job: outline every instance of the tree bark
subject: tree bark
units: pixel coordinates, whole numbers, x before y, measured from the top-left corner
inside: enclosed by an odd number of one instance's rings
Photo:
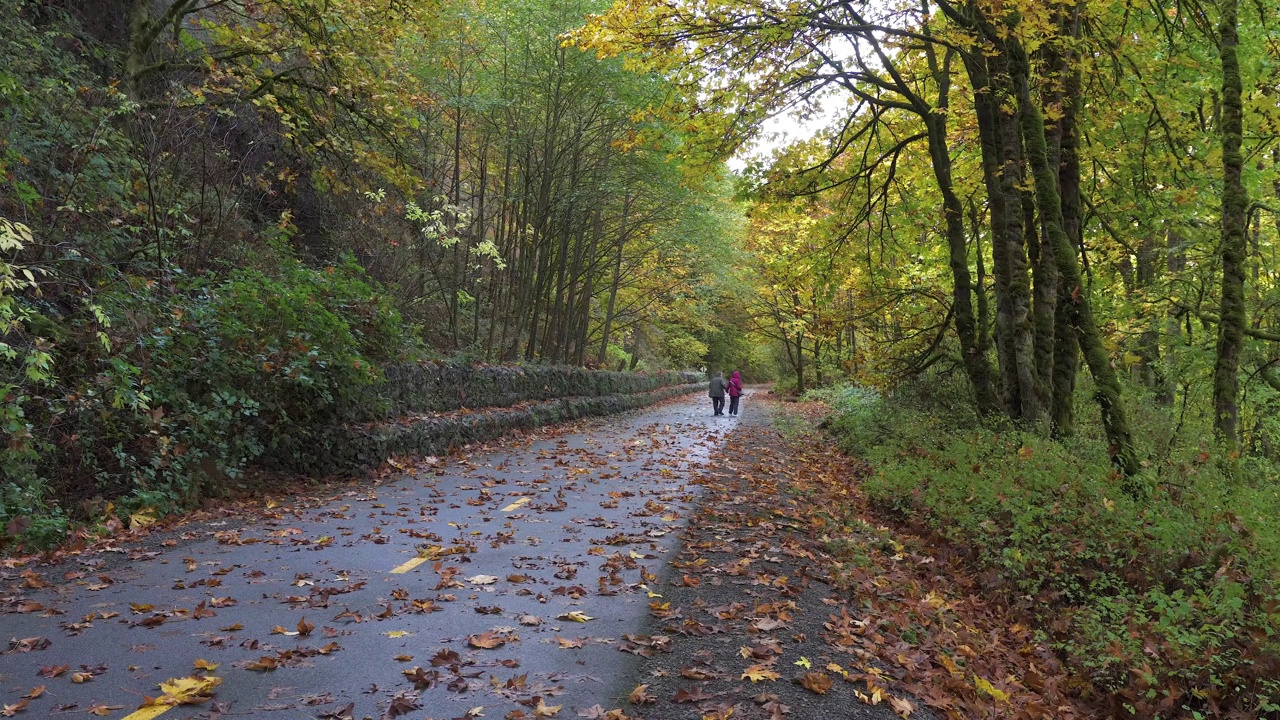
[[[972,282],[969,270],[968,247],[964,223],[963,206],[955,193],[945,112],[927,113],[923,116],[927,129],[928,145],[936,182],[942,195],[950,266],[953,284],[953,301],[954,324],[966,373],[972,389],[976,406],[980,413],[986,414],[996,411],[998,404],[991,383],[991,369],[983,349],[978,346],[976,324],[972,301]],[[939,84],[937,109],[944,110],[949,106],[950,52],[941,68],[934,68],[934,75]]]
[[[995,338],[999,370],[1001,398],[1006,414],[1017,418],[1021,405],[1014,338],[1015,334],[1007,246],[1004,241],[1007,231],[1009,210],[1006,196],[1000,182],[1000,174],[1003,161],[998,135],[999,118],[985,57],[979,54],[970,54],[964,58],[975,92],[974,102],[980,138],[984,183],[987,191],[990,233],[992,245],[992,269],[996,302]]]
[[[1219,47],[1222,67],[1222,110],[1221,115],[1223,178],[1224,182],[1220,254],[1222,265],[1221,297],[1213,383],[1214,389],[1215,435],[1230,453],[1239,452],[1238,374],[1246,320],[1244,289],[1246,266],[1246,222],[1248,195],[1242,181],[1243,159],[1241,151],[1243,125],[1242,84],[1237,53],[1238,37],[1238,0],[1222,0]]]
[[[1025,52],[1016,39],[1010,38],[1006,43],[1016,95],[1022,114],[1021,122],[1029,162],[1044,223],[1052,243],[1059,268],[1065,285],[1071,288],[1069,305],[1070,321],[1076,330],[1086,361],[1095,380],[1095,397],[1100,406],[1106,436],[1111,443],[1113,461],[1125,476],[1132,476],[1141,470],[1122,403],[1119,382],[1093,316],[1087,290],[1083,287],[1075,247],[1064,231],[1062,210],[1056,168],[1049,167],[1043,120],[1039,105],[1031,99],[1029,84],[1029,63]]]

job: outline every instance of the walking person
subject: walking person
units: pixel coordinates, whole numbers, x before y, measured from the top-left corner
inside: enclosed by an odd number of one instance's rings
[[[711,380],[709,384],[709,397],[711,398],[713,407],[713,415],[718,416],[723,415],[726,394],[727,382],[723,377],[722,372],[717,372]]]
[[[738,415],[740,399],[743,393],[743,385],[738,371],[733,371],[730,378],[727,382],[727,392],[729,399],[728,415],[734,416]]]

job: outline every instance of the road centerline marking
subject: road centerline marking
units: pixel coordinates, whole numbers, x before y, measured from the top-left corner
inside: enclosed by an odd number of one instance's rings
[[[427,561],[427,557],[418,556],[403,563],[390,571],[391,574],[403,574],[415,568],[419,565]]]
[[[530,497],[525,496],[502,508],[502,512],[509,512],[517,509],[530,502]]]
[[[121,720],[151,720],[157,717],[173,707],[172,705],[157,705],[142,708],[128,715],[124,716]]]

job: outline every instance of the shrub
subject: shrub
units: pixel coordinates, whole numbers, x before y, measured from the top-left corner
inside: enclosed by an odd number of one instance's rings
[[[877,470],[863,485],[873,502],[927,528],[962,549],[994,580],[996,591],[1038,618],[1043,632],[1076,671],[1123,709],[1140,717],[1173,717],[1225,707],[1256,716],[1280,712],[1280,536],[1280,499],[1270,483],[1232,481],[1209,454],[1190,446],[1140,479],[1152,490],[1148,499],[1137,502],[1123,493],[1103,444],[1086,433],[1070,443],[1058,443],[1015,428],[984,427],[960,401],[964,394],[934,380],[927,387],[909,387],[884,400],[862,391],[827,390],[834,412],[830,425],[846,448],[863,454]],[[1168,437],[1166,429],[1146,428],[1140,437]]]
[[[361,389],[379,379],[382,364],[399,360],[411,348],[395,308],[352,260],[317,271],[290,260],[273,273],[238,269],[224,278],[200,277],[169,285],[133,278],[130,290],[98,294],[98,316],[71,321],[77,338],[94,337],[93,327],[102,327],[99,343],[70,343],[58,349],[62,397],[45,396],[39,424],[46,433],[33,439],[43,450],[26,462],[24,475],[6,484],[0,521],[36,518],[63,518],[53,529],[20,524],[11,531],[33,546],[58,539],[55,529],[65,530],[65,509],[86,518],[101,514],[108,500],[127,512],[146,506],[165,513],[241,485],[247,465],[265,455],[287,458],[306,453],[308,439],[370,399]]]

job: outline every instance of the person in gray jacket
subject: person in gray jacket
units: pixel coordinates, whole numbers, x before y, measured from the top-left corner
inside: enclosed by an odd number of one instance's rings
[[[717,416],[723,415],[727,384],[723,376],[722,372],[717,372],[711,380],[709,384],[709,397],[711,398],[713,407],[713,414]]]

